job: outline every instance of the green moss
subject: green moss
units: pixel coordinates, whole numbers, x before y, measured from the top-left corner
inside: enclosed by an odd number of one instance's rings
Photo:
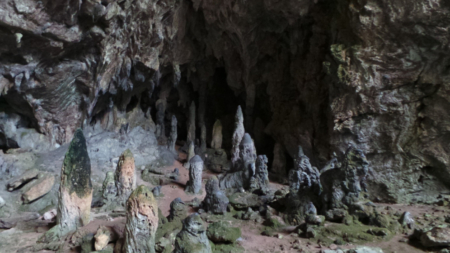
[[[71,142],[68,149],[63,162],[63,172],[66,177],[64,181],[65,185],[69,190],[69,193],[76,192],[78,197],[82,198],[91,193],[92,185],[90,175],[91,177],[91,168],[90,159],[87,150],[86,142],[85,138],[81,129],[77,129]]]
[[[229,227],[229,226],[228,222],[220,221],[218,222],[212,223],[208,228],[206,233],[209,239],[214,242],[217,243],[235,243],[238,238],[242,235],[240,228],[236,227]]]
[[[236,244],[215,244],[213,249],[213,253],[239,253],[244,252],[245,249],[241,246]]]
[[[353,243],[372,242],[384,240],[389,240],[394,234],[385,228],[380,228],[371,226],[361,225],[357,225],[355,224],[350,226],[343,224],[334,224],[323,228],[319,234],[319,238],[323,238],[336,239],[340,238],[348,242]]]
[[[341,63],[345,63],[346,62],[344,56],[345,58],[345,45],[341,44],[334,44],[330,46],[330,49],[331,53],[335,60],[336,60]]]

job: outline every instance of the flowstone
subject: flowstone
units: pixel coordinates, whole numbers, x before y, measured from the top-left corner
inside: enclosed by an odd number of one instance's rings
[[[118,196],[118,200],[120,204],[124,205],[131,193],[136,187],[136,181],[135,166],[134,157],[130,150],[128,149],[123,152],[119,159],[116,170],[115,175],[115,179],[117,190]]]
[[[48,231],[44,235],[39,241],[42,242],[50,242],[58,240],[59,238],[76,229],[89,223],[93,189],[91,181],[91,168],[90,159],[87,150],[85,138],[81,129],[77,129],[75,133],[64,159],[61,174],[61,179],[59,193],[57,219],[57,225]]]
[[[181,232],[177,236],[175,242],[175,249],[172,253],[212,253],[212,249],[206,234],[204,223],[199,214],[195,213],[183,220],[183,228]]]
[[[214,176],[209,179],[208,180],[205,186],[206,194],[205,198],[202,203],[201,205],[203,209],[207,212],[210,212],[214,214],[225,214],[227,211],[227,207],[229,203],[229,199],[227,197],[222,191],[219,186],[219,182],[217,178],[217,177]]]
[[[202,184],[202,182],[203,160],[199,157],[201,156],[196,155],[190,160],[189,175],[189,181],[187,182],[185,191],[188,193],[195,194],[201,194]]]
[[[294,169],[290,170],[289,175],[289,185],[290,191],[287,197],[287,204],[286,217],[289,223],[299,225],[305,217],[310,214],[317,215],[317,207],[320,203],[319,199],[322,189],[320,181],[320,173],[316,167],[311,166],[309,159],[303,152],[302,146],[299,146],[298,156],[294,161]]]
[[[157,203],[153,195],[147,187],[143,185],[141,185],[134,190],[127,201],[127,219],[125,229],[125,240],[123,248],[123,252],[130,253],[146,252],[155,253],[155,237],[158,224],[158,208]]]

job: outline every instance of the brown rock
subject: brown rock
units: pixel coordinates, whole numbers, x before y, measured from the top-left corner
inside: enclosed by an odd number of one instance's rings
[[[119,159],[116,170],[115,174],[115,178],[118,196],[119,201],[124,204],[130,195],[132,191],[136,188],[136,181],[135,166],[134,157],[131,151],[128,149],[123,152]]]
[[[35,169],[30,169],[23,174],[13,179],[9,182],[7,187],[8,189],[8,191],[12,191],[16,189],[22,185],[32,180],[37,178],[39,174],[39,170]]]
[[[52,188],[54,184],[55,180],[54,176],[50,175],[46,173],[41,173],[38,179],[32,182],[28,185],[26,185],[26,188],[22,196],[23,203],[27,204],[28,203],[33,201],[43,196],[49,192]]]
[[[113,242],[117,240],[118,236],[116,232],[115,232],[113,228],[104,226],[101,226],[97,231],[97,232],[94,237],[95,239],[95,243],[94,247],[96,251],[98,251],[102,250],[107,246],[109,242]]]

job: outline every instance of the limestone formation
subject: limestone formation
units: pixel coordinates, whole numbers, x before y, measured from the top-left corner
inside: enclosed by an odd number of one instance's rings
[[[230,162],[227,157],[226,151],[222,149],[207,149],[207,151],[205,157],[205,168],[209,170],[216,173],[222,173],[230,170]]]
[[[52,188],[54,184],[55,180],[54,176],[50,175],[47,173],[40,173],[40,174],[37,179],[30,183],[26,185],[24,191],[23,189],[22,199],[25,204],[29,203],[43,196],[49,192]]]
[[[202,153],[206,152],[207,147],[206,142],[206,138],[207,132],[205,124],[203,123],[201,126],[201,130],[200,147],[200,154],[204,154]]]
[[[102,196],[104,204],[110,203],[116,199],[117,197],[117,189],[115,179],[115,172],[111,171],[108,171],[106,174],[105,181],[104,179],[102,191]]]
[[[222,125],[220,120],[216,120],[216,121],[213,126],[211,148],[216,149],[221,149],[222,147]]]
[[[309,159],[303,152],[302,146],[299,146],[298,154],[294,162],[294,169],[290,170],[289,175],[289,185],[290,191],[287,197],[287,208],[286,212],[288,221],[294,224],[300,224],[307,215],[317,215],[317,207],[320,206],[320,195],[322,191],[322,187],[320,181],[320,173],[316,167],[311,166]]]
[[[206,233],[206,229],[204,223],[199,214],[195,213],[183,220],[183,228],[181,232],[177,236],[175,242],[175,249],[172,253],[190,253],[194,252],[199,253],[213,253],[208,239]]]
[[[239,148],[239,158],[235,165],[235,171],[231,171],[227,173],[220,178],[220,188],[225,189],[229,188],[238,189],[249,189],[250,185],[251,178],[255,175],[256,169],[256,152],[254,144],[252,139],[247,132],[242,139]]]
[[[186,205],[180,198],[176,198],[171,202],[170,206],[169,215],[167,218],[169,222],[171,222],[175,220],[181,220],[185,218],[187,214]]]
[[[114,230],[113,228],[104,226],[101,226],[97,231],[94,237],[95,239],[94,249],[97,251],[101,251],[102,250],[107,246],[109,242],[113,242],[117,240],[118,239],[118,235]]]
[[[320,175],[321,184],[323,185],[324,191],[322,195],[323,207],[324,212],[334,209],[348,209],[358,203],[362,197],[360,194],[362,190],[361,183],[367,177],[368,171],[368,162],[363,152],[361,150],[351,147],[347,150],[342,166],[327,170]]]
[[[220,189],[219,184],[218,178],[214,176],[209,179],[208,180],[205,186],[206,194],[206,195],[201,205],[203,209],[207,212],[210,212],[214,214],[225,214],[227,211],[227,207],[229,203],[229,200],[222,190]]]
[[[123,248],[123,252],[128,253],[133,253],[144,252],[155,253],[155,236],[158,225],[158,208],[157,203],[153,195],[147,187],[143,185],[141,185],[134,190],[127,200],[127,210],[125,230],[125,240]]]
[[[165,109],[165,101],[161,99],[160,99],[155,103],[156,109],[156,130],[155,134],[158,139],[158,140],[162,141],[165,140],[165,127],[164,123]]]
[[[244,119],[241,107],[239,105],[235,116],[235,125],[233,134],[232,139],[232,144],[231,157],[232,167],[233,171],[235,166],[236,166],[240,156],[239,146],[240,146],[245,133],[244,123]]]
[[[39,170],[35,169],[30,169],[21,175],[16,177],[9,181],[8,185],[7,186],[8,191],[12,191],[16,189],[26,183],[32,180],[37,178],[40,173]]]
[[[269,176],[267,162],[268,164],[268,158],[264,155],[259,155],[257,158],[255,166],[255,171],[256,169],[254,176],[251,177],[250,182],[250,190],[255,193],[262,194],[267,194],[269,191],[269,179],[268,174]]]
[[[283,179],[286,178],[286,161],[285,152],[283,146],[279,143],[277,142],[274,147],[274,151],[273,152],[274,156],[273,159],[270,173],[270,177],[280,183],[286,180]]]
[[[194,142],[191,142],[189,145],[187,155],[187,162],[182,165],[186,168],[190,168],[190,161],[195,155],[195,147]]]
[[[173,115],[171,121],[171,126],[170,135],[168,139],[168,149],[173,152],[176,152],[175,146],[177,138],[177,119],[175,115]]]
[[[115,179],[117,190],[118,202],[124,205],[131,193],[136,187],[136,179],[135,166],[134,157],[130,150],[128,149],[123,152],[119,159],[115,173]]]
[[[155,197],[160,197],[162,193],[161,192],[161,188],[162,186],[160,185],[158,186],[157,186],[152,189],[152,193],[154,196]]]
[[[57,222],[56,226],[49,230],[40,240],[46,242],[57,240],[60,237],[80,227],[88,224],[90,220],[90,214],[93,190],[91,180],[91,168],[90,159],[87,151],[86,142],[82,130],[78,129],[75,133],[64,159],[61,174],[61,178],[58,203]]]
[[[184,190],[188,193],[195,194],[201,194],[202,184],[203,161],[200,156],[196,155],[190,160],[189,175],[189,179],[186,185],[186,189]]]
[[[186,147],[189,147],[190,149],[190,145],[195,143],[195,139],[196,123],[196,109],[195,102],[192,102],[189,109],[189,116],[187,124],[187,134]]]

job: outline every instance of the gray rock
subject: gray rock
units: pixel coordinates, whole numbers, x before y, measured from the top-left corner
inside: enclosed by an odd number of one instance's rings
[[[201,218],[199,214],[195,213],[183,220],[183,228],[181,232],[176,236],[174,253],[185,253],[189,252],[204,253],[213,253],[208,239],[206,235],[206,229],[204,223]]]
[[[6,203],[4,199],[0,196],[0,208],[4,206],[5,206]]]
[[[237,163],[240,157],[240,145],[245,133],[244,123],[244,119],[242,111],[241,106],[238,106],[237,111],[235,117],[235,123],[234,130],[232,138],[232,145],[231,156],[232,168],[234,169],[235,166],[237,166]]]
[[[216,121],[214,124],[212,134],[211,148],[216,149],[221,149],[222,147],[222,137],[223,139],[222,132],[222,125],[220,120],[216,120]]]
[[[402,227],[412,229],[414,229],[415,223],[415,222],[412,216],[409,212],[404,212],[401,217],[399,221],[402,226]]]
[[[187,215],[187,211],[186,204],[179,198],[177,198],[173,200],[170,205],[169,215],[167,218],[169,222],[171,222],[175,220],[180,220],[184,219]]]
[[[176,152],[175,147],[176,142],[177,138],[177,119],[175,115],[173,115],[171,120],[171,124],[170,135],[168,139],[168,149],[173,152]]]
[[[196,155],[189,161],[190,165],[189,170],[189,179],[186,185],[186,187],[185,191],[192,194],[201,194],[202,184],[203,161],[200,157],[200,156]]]
[[[105,204],[109,202],[111,202],[116,199],[117,195],[117,189],[114,176],[116,172],[110,171],[106,173],[105,181],[104,179],[102,190],[102,197]]]
[[[195,134],[196,114],[196,109],[195,102],[192,102],[189,108],[189,116],[187,124],[187,137],[186,144],[190,151],[190,145],[193,144],[194,144],[196,137],[195,139]],[[188,162],[190,158],[188,156]]]
[[[250,191],[261,194],[267,194],[269,191],[269,177],[267,162],[268,164],[268,158],[264,155],[259,155],[256,161],[255,169],[255,173],[250,180]]]
[[[225,214],[227,211],[227,207],[229,203],[229,200],[222,190],[220,189],[219,184],[218,178],[214,176],[209,179],[208,180],[205,186],[206,194],[206,195],[202,203],[202,207],[206,212],[210,212],[214,214]]]
[[[160,197],[161,195],[161,186],[157,186],[152,189],[152,194],[153,192],[154,197]]]
[[[420,240],[421,244],[425,247],[449,247],[450,245],[450,228],[445,228],[435,227],[431,229],[431,230],[423,232],[421,236],[420,235]]]

